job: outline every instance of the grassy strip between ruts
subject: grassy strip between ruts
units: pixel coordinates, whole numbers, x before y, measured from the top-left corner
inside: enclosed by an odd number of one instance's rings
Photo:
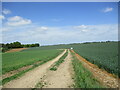
[[[68,54],[68,49],[65,54],[57,61],[50,67],[50,70],[56,71],[60,64],[64,62],[64,60]]]
[[[74,85],[75,88],[106,88],[104,87],[97,81],[98,80],[94,78],[91,72],[84,67],[80,61],[76,58],[75,54],[71,52],[73,57],[72,63],[75,74],[74,75],[74,80],[75,84]]]
[[[51,60],[57,56],[57,53],[56,56],[54,56],[45,60],[42,60],[44,61],[37,64],[35,64],[30,68],[26,70],[20,72],[10,77],[8,77],[2,80],[2,85],[3,85],[8,82],[17,78],[21,76],[25,73],[37,67],[38,66],[43,64]],[[59,52],[59,54],[60,54],[60,53]]]

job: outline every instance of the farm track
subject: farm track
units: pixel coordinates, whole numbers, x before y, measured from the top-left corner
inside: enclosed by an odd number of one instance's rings
[[[114,77],[114,76],[106,71],[103,70],[98,68],[97,66],[89,62],[79,55],[72,50],[73,54],[74,52],[75,54],[79,61],[80,60],[82,62],[85,67],[93,73],[94,77],[95,77],[104,85],[111,88],[118,88],[119,86],[118,81],[119,79]]]
[[[68,53],[68,54],[66,58],[63,60],[66,60],[62,63],[60,65],[56,71],[52,71],[48,69],[48,71],[44,76],[40,82],[41,83],[43,87],[41,88],[71,88],[73,84],[73,81],[72,76],[73,72],[71,60],[72,60],[72,56],[69,50]]]
[[[44,75],[49,67],[55,62],[59,60],[59,58],[65,54],[66,50],[65,51],[54,59],[50,61],[49,61],[46,63],[40,66],[39,66],[32,70],[26,73],[25,74],[24,76],[17,78],[19,79],[13,80],[9,82],[4,85],[3,84],[3,88],[34,88],[35,86]]]

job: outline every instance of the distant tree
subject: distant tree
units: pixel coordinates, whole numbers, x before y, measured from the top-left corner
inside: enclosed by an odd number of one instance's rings
[[[36,43],[35,46],[38,47],[40,46],[39,43]]]
[[[25,48],[34,47],[39,47],[40,46],[39,43],[31,44],[21,44],[20,42],[16,41],[16,42],[4,44],[2,42],[0,45],[1,46],[0,49],[3,53],[4,52],[10,49],[15,48],[20,48],[27,47]]]
[[[106,43],[107,43],[111,41],[106,41]]]
[[[12,43],[12,48],[21,48],[22,46],[20,42],[17,41]]]

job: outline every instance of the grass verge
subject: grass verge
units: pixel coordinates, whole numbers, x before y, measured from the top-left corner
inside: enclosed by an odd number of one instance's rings
[[[64,60],[68,54],[68,51],[66,51],[66,52],[59,60],[54,63],[55,64],[51,66],[50,70],[55,71],[56,71],[60,64],[64,62]]]
[[[73,56],[73,58],[72,63],[75,74],[74,75],[74,83],[75,81],[74,87],[77,88],[105,88],[97,81],[98,80],[94,78],[91,72],[84,67],[80,61],[76,58],[75,54],[71,52]]]

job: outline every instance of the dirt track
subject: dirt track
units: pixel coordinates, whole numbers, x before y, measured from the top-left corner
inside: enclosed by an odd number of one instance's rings
[[[27,72],[25,75],[15,80],[13,80],[7,83],[2,87],[5,88],[34,88],[35,86],[44,75],[49,67],[55,62],[58,60],[59,60],[59,58],[63,55],[65,55],[63,54],[67,51],[65,49],[65,51],[54,59],[36,68],[31,71]]]
[[[6,52],[7,53],[13,52],[17,52],[25,49],[29,49],[27,48],[18,48],[16,49],[12,49]]]
[[[43,88],[68,88],[72,87],[73,82],[72,78],[71,74],[72,76],[72,66],[71,62],[72,58],[70,51],[68,51],[68,53],[67,57],[66,57],[64,62],[60,64],[60,65],[56,71],[52,71],[48,69],[48,71],[43,78],[43,80],[39,81],[44,85]]]

